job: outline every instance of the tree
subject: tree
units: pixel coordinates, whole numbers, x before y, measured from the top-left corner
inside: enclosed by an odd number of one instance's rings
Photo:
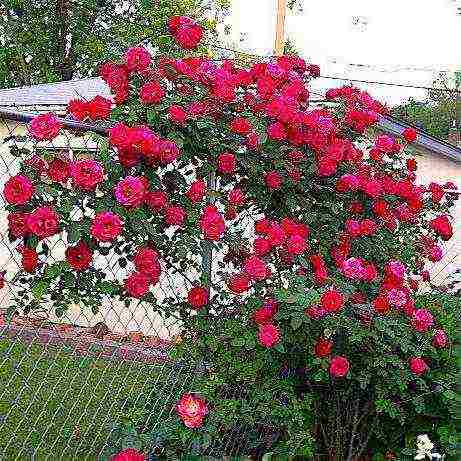
[[[423,129],[432,135],[445,140],[452,128],[461,129],[461,72],[456,72],[452,75],[443,72],[436,77],[432,84],[435,90],[429,90],[425,101],[417,101],[411,97],[407,102],[392,109],[392,115],[398,118],[401,118]]]
[[[100,63],[113,58],[129,46],[143,42],[147,42],[163,51],[171,48],[171,41],[166,34],[165,19],[174,15],[188,14],[202,20],[208,27],[212,27],[213,20],[208,20],[228,6],[228,0],[48,0],[1,0],[0,5],[0,87],[12,87],[67,80],[78,77],[86,77],[95,74],[95,70]]]

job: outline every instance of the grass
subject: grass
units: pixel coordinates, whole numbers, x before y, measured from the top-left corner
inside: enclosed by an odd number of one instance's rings
[[[0,460],[93,460],[97,459],[110,433],[112,421],[119,415],[121,404],[126,399],[134,399],[141,391],[145,383],[159,374],[161,366],[76,355],[69,347],[45,347],[38,343],[27,344],[17,339],[0,339]]]

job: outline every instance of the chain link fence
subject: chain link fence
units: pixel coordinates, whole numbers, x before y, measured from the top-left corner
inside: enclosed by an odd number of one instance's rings
[[[108,293],[97,308],[75,303],[66,311],[60,312],[40,303],[32,310],[25,309],[22,300],[26,295],[14,274],[21,278],[21,256],[17,248],[18,242],[9,238],[7,214],[2,194],[0,221],[0,271],[6,271],[5,285],[0,294],[0,460],[45,459],[98,459],[106,448],[109,440],[116,436],[112,422],[119,417],[125,403],[130,402],[132,407],[148,405],[150,418],[159,421],[171,410],[162,399],[153,400],[149,394],[154,389],[159,396],[188,390],[196,372],[192,365],[171,363],[168,350],[181,338],[181,321],[175,312],[163,316],[141,301],[127,303],[115,301]],[[33,114],[54,110],[62,113],[63,107],[39,106],[9,107],[0,111],[0,191],[9,177],[18,173],[21,159],[26,158],[37,167],[41,158],[50,154],[58,158],[75,159],[93,155],[104,148],[104,126],[92,126],[67,120],[60,136],[48,143],[36,144],[27,134],[27,124]],[[431,269],[432,282],[443,290],[460,294],[461,240],[461,209],[458,201],[454,240],[447,243],[443,260]],[[198,278],[202,258],[198,258],[197,263],[183,272],[162,266],[162,274],[154,293],[161,303],[175,302],[180,298],[185,298],[193,280]],[[239,453],[252,435],[236,426],[235,431],[209,447],[212,453]],[[115,254],[97,256],[95,265],[115,280],[122,281],[126,276],[126,269],[119,264]],[[66,244],[61,236],[49,240],[47,261],[62,261]],[[270,441],[276,431],[261,427],[260,439]],[[242,222],[241,232],[251,232],[252,215]],[[210,260],[204,263],[214,270]],[[213,264],[221,258],[214,255]],[[452,181],[461,180],[459,173]],[[431,178],[422,178],[427,184]]]

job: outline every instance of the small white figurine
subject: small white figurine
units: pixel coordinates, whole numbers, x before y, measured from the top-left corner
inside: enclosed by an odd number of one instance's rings
[[[426,458],[430,460],[443,460],[445,456],[443,456],[438,453],[434,453],[432,452],[434,445],[429,438],[427,434],[418,435],[416,440],[417,450],[416,454],[414,458],[416,460],[425,460]]]

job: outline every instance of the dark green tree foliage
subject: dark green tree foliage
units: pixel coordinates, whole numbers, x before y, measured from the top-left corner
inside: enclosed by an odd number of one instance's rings
[[[211,28],[215,22],[208,19],[226,7],[227,0],[0,0],[0,87],[6,88],[67,80],[95,75],[99,64],[120,55],[127,47],[147,41],[162,51],[171,51],[171,38],[166,35],[165,24],[166,18],[177,15],[195,16]]]

